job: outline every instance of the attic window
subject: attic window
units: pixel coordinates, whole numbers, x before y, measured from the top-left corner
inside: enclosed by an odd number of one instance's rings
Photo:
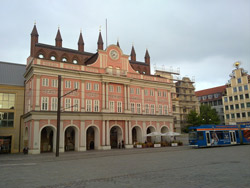
[[[78,61],[74,59],[73,62],[75,64],[79,63],[78,62]]]
[[[62,60],[62,62],[67,62],[67,58],[63,57]]]
[[[38,57],[38,58],[43,59],[44,57],[44,55],[43,54],[39,54]]]
[[[53,62],[54,60],[55,62],[56,58],[55,56],[51,56],[50,58]]]

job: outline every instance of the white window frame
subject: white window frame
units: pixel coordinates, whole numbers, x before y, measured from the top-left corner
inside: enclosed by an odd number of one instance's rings
[[[71,98],[65,98],[65,107],[64,111],[71,111]]]
[[[79,89],[79,82],[75,81],[74,84],[74,89]]]
[[[150,92],[150,96],[154,96],[154,90],[151,89]]]
[[[134,94],[134,88],[130,88],[130,94]]]
[[[53,87],[57,88],[58,86],[58,80],[54,79],[52,79],[52,87]]]
[[[92,100],[88,99],[86,101],[86,111],[88,112],[92,112]]]
[[[67,80],[65,82],[65,88],[71,88],[71,81]]]
[[[137,107],[136,111],[137,109],[137,114],[141,114],[141,104],[139,103],[137,103],[136,107]]]
[[[94,84],[94,89],[95,91],[99,91],[99,84],[97,83]]]
[[[161,97],[162,94],[161,91],[158,91],[158,97]]]
[[[99,100],[94,100],[94,112],[99,112]]]
[[[146,88],[144,91],[144,95],[147,96],[148,96],[148,90]]]
[[[162,112],[163,108],[161,104],[159,104],[159,115],[160,115],[164,114]]]
[[[80,106],[79,103],[80,105],[80,100],[78,99],[73,99],[73,111],[80,111]]]
[[[121,86],[117,86],[117,93],[121,93]]]
[[[58,105],[58,101],[57,97],[52,97],[51,100],[51,110],[53,111],[57,111]]]
[[[145,113],[148,114],[149,114],[149,104],[145,104]]]
[[[111,101],[109,102],[110,112],[113,112],[114,114],[115,110],[115,102],[113,101]]]
[[[163,91],[163,97],[166,97],[167,96],[167,92],[165,91]]]
[[[136,94],[139,95],[140,95],[140,88],[136,88]]]
[[[114,92],[114,86],[113,85],[109,85],[109,92]]]
[[[49,85],[49,79],[47,78],[42,78],[42,86],[44,86],[48,87]]]
[[[121,101],[117,101],[117,111],[118,113],[122,113],[122,102]]]
[[[86,90],[91,90],[91,84],[92,83],[88,82],[86,84]]]
[[[166,105],[164,105],[164,114],[167,115],[168,113],[168,106]]]
[[[153,104],[151,104],[151,106],[150,110],[151,114],[155,114],[155,105]]]
[[[41,97],[41,110],[48,111],[49,103],[49,97]]]
[[[135,103],[131,103],[131,113],[135,113]]]

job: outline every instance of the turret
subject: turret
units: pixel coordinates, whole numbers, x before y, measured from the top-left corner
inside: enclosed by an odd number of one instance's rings
[[[148,49],[146,49],[145,58],[145,62],[146,64],[150,64],[150,57],[148,51]]]
[[[84,43],[82,35],[82,31],[81,30],[78,42],[78,51],[83,52],[84,52]]]
[[[38,43],[38,37],[39,37],[36,26],[36,24],[35,22],[31,35],[31,47],[30,56],[35,57],[35,44]]]
[[[60,29],[58,28],[57,34],[55,39],[55,43],[56,47],[62,47],[62,38],[60,33]]]
[[[97,41],[98,49],[99,50],[103,50],[103,42],[101,33],[101,29],[99,32],[98,43]]]
[[[131,56],[131,61],[136,61],[136,54],[134,49],[134,45],[132,45]]]

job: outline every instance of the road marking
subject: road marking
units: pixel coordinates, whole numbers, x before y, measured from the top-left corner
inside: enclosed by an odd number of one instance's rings
[[[29,166],[36,165],[36,163],[22,163],[18,164],[1,164],[0,167],[4,167],[13,166]]]

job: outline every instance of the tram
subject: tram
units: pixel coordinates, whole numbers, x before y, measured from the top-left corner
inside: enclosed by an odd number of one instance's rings
[[[250,125],[202,125],[198,127],[190,127],[189,130],[189,145],[192,147],[198,147],[196,148],[203,147],[222,146],[227,145],[248,144],[250,144]]]

